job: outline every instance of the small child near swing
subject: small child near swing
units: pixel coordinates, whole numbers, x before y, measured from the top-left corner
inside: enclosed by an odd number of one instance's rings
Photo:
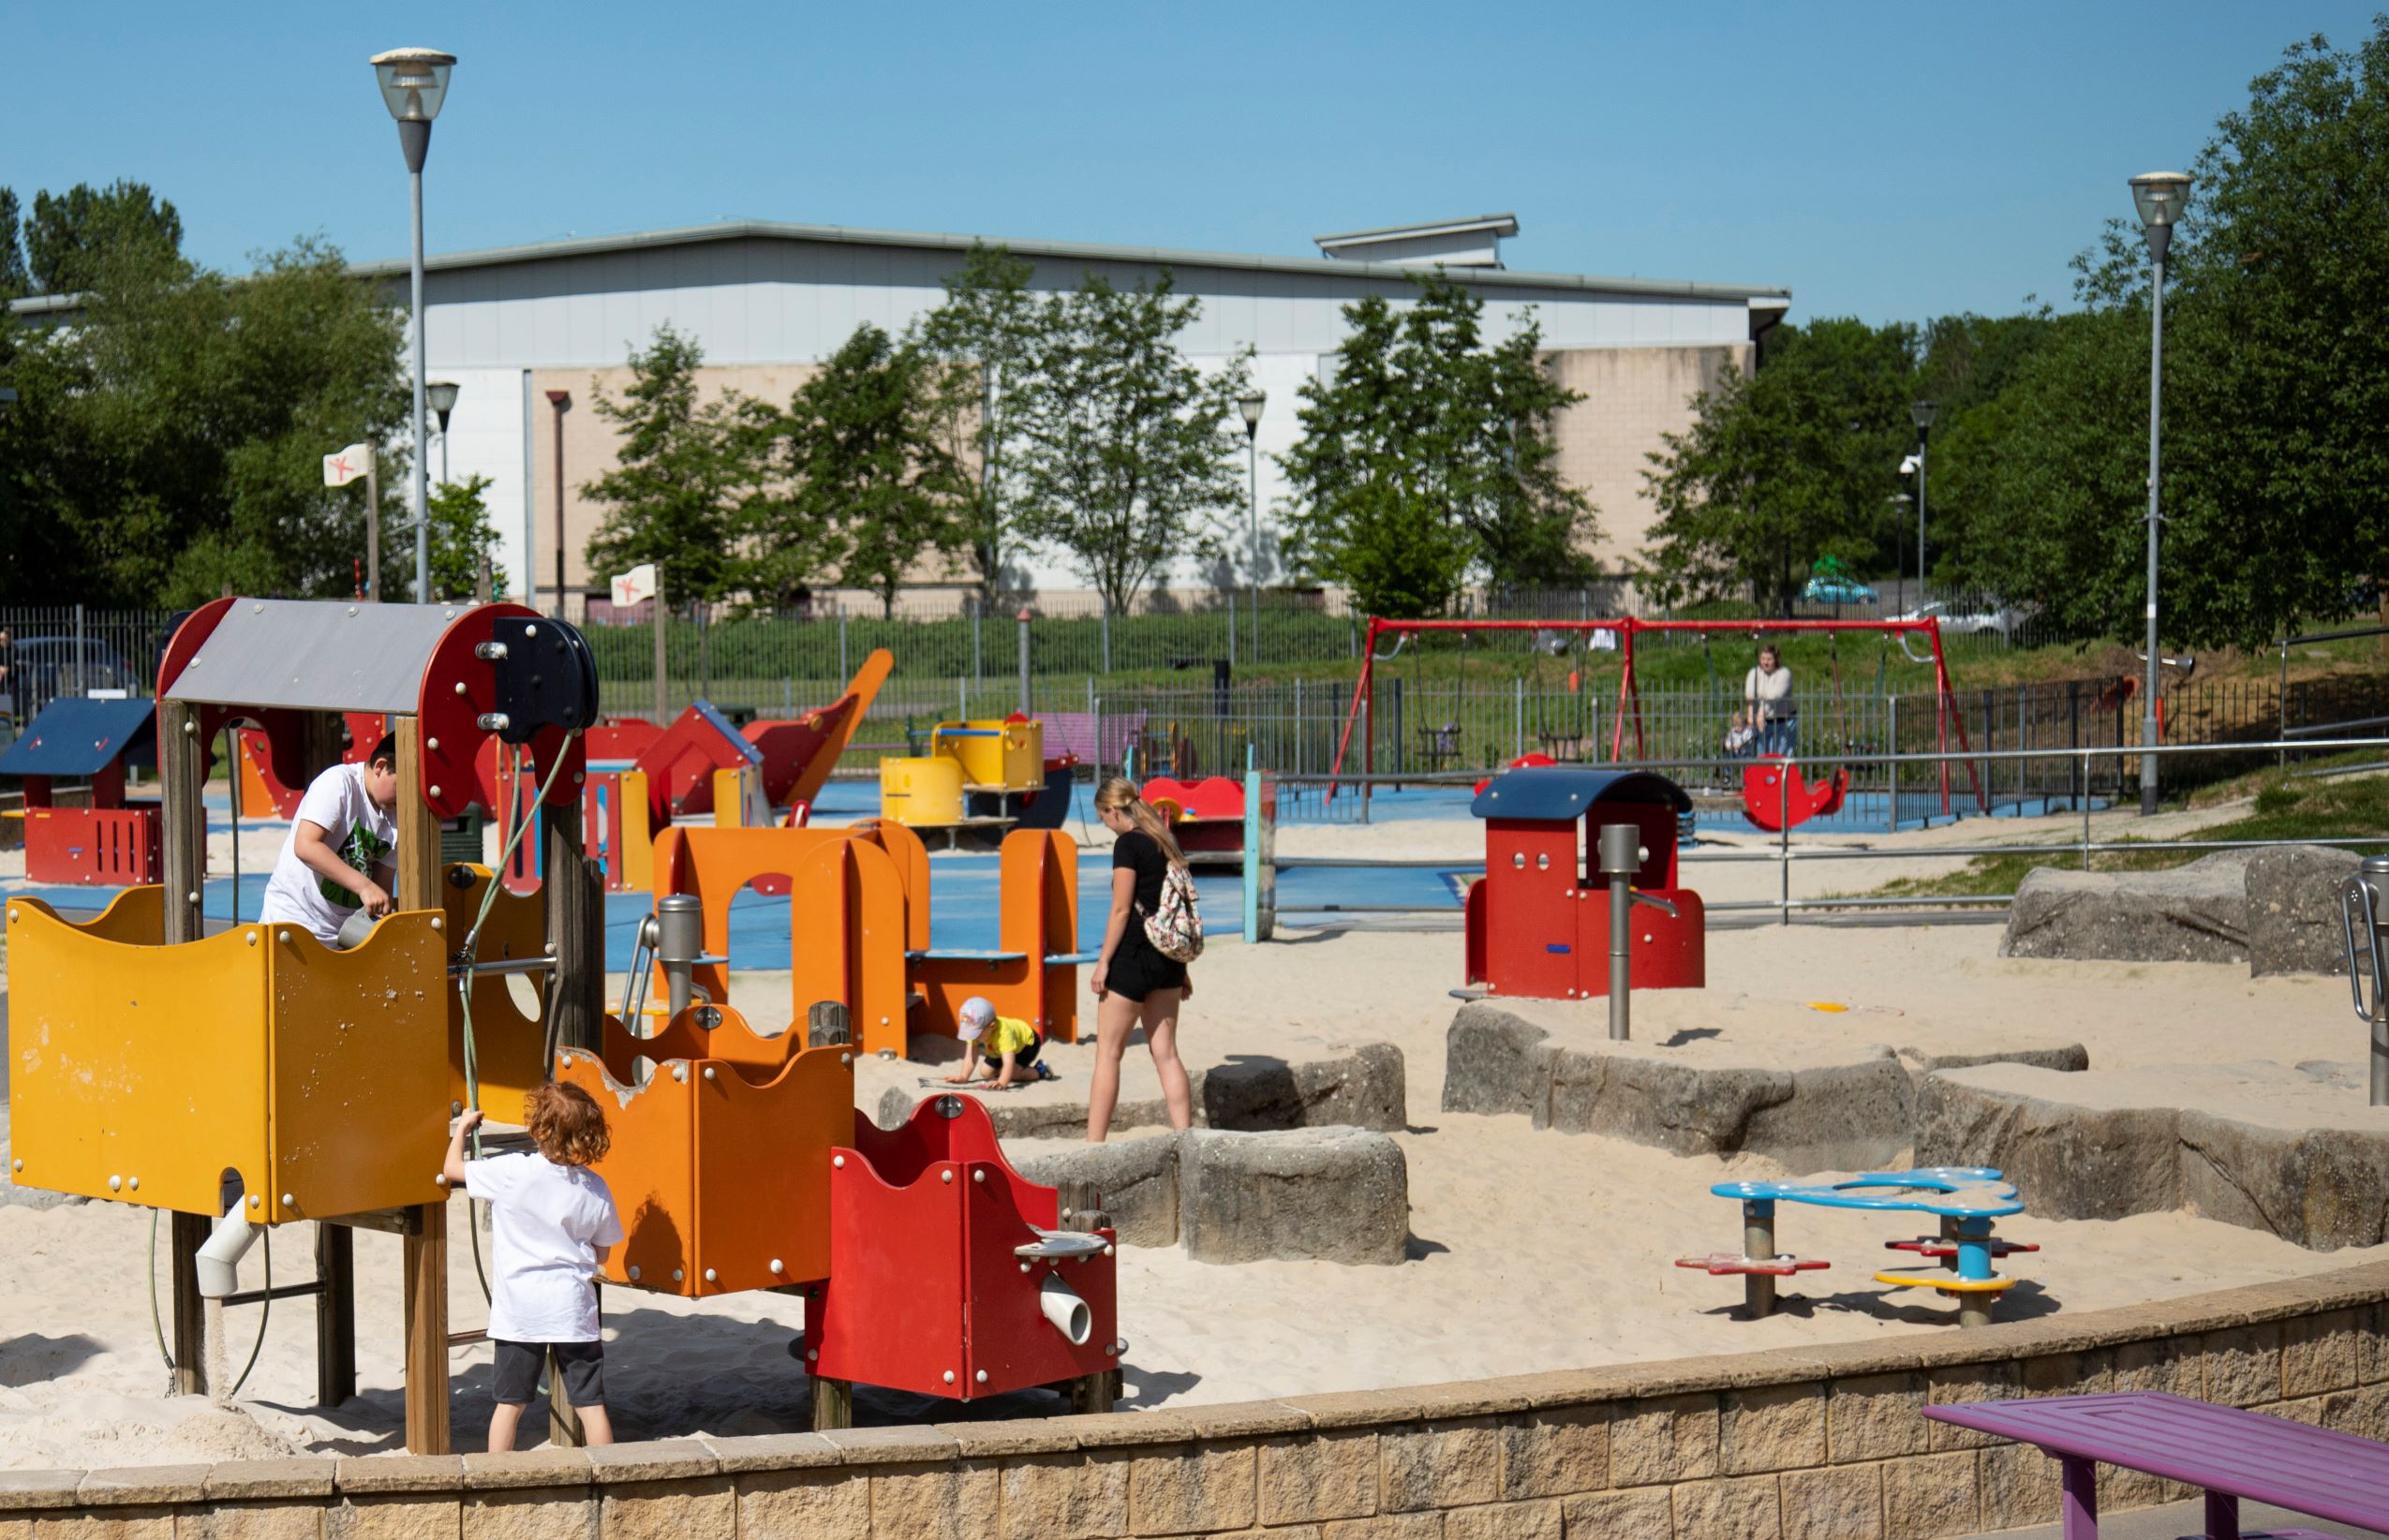
[[[1750,725],[1746,712],[1738,710],[1733,713],[1724,739],[1724,753],[1729,758],[1747,758],[1757,734]]]

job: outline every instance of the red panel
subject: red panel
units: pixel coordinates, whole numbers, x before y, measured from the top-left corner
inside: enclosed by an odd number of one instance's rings
[[[156,804],[112,808],[29,807],[24,814],[26,877],[33,881],[95,885],[140,886],[160,881],[162,870],[160,819]]]
[[[967,1371],[960,1391],[966,1399],[1053,1384],[1107,1370],[1118,1360],[1106,1349],[1118,1340],[1115,1256],[1105,1254],[1079,1260],[1035,1264],[1024,1274],[1013,1249],[1037,1239],[987,1164],[967,1163],[957,1182],[966,1186],[965,1318]],[[1087,1302],[1093,1321],[1089,1340],[1076,1346],[1042,1313],[1039,1297],[1047,1278],[1056,1278]]]
[[[611,718],[588,731],[586,736],[586,754],[590,760],[629,764],[633,763],[661,736],[664,730],[660,725],[640,718]]]
[[[1484,983],[1489,977],[1486,896],[1489,890],[1486,882],[1480,880],[1471,883],[1467,889],[1464,906],[1464,985]]]
[[[830,1198],[830,1278],[821,1286],[817,1310],[808,1309],[804,1340],[814,1374],[934,1395],[960,1395],[967,1387],[963,1300],[965,1235],[961,1178],[942,1182],[934,1169],[898,1186],[883,1181],[858,1151],[840,1149],[834,1157]]]
[[[1156,777],[1147,782],[1140,794],[1150,804],[1165,797],[1177,805],[1186,818],[1198,821],[1231,819],[1240,822],[1245,814],[1245,795],[1242,781],[1214,775],[1190,783],[1168,777]]]
[[[475,655],[475,647],[492,638],[506,620],[539,620],[537,613],[518,604],[499,603],[466,609],[444,631],[426,662],[418,699],[418,713],[423,736],[422,793],[425,806],[443,819],[461,817],[473,803],[495,808],[499,800],[499,790],[483,779],[496,762],[482,750],[491,734],[479,726],[480,716],[497,710],[497,682],[491,663]],[[581,735],[552,727],[538,733],[528,746],[530,763],[543,784],[554,755],[563,753],[569,762],[549,793],[550,802],[564,806],[579,795],[583,764]]]
[[[1699,895],[1689,890],[1663,890],[1652,895],[1677,906],[1675,917],[1647,906],[1635,906],[1630,928],[1629,978],[1634,989],[1705,987],[1705,912]],[[1580,928],[1578,988],[1580,998],[1604,998],[1608,995],[1610,896],[1605,887],[1586,891],[1578,905]]]
[[[647,773],[650,797],[659,827],[672,818],[712,811],[712,775],[716,770],[738,768],[749,763],[745,740],[726,736],[715,721],[691,705],[638,757],[636,767]]]
[[[1487,874],[1480,886],[1486,890],[1486,981],[1495,994],[1554,999],[1568,998],[1577,983],[1575,894],[1577,887],[1577,829],[1574,823],[1487,820]]]
[[[1778,832],[1837,810],[1842,805],[1848,782],[1848,768],[1839,768],[1824,782],[1806,783],[1795,762],[1769,759],[1753,762],[1744,771],[1743,795],[1746,819],[1762,831]]]

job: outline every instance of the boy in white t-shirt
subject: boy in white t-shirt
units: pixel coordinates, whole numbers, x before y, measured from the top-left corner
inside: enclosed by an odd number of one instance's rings
[[[343,924],[359,911],[376,921],[389,913],[395,866],[388,859],[397,841],[393,816],[398,792],[393,739],[386,734],[363,763],[334,764],[314,778],[301,801],[289,834],[278,854],[262,900],[260,922],[301,924],[326,945],[335,945]]]
[[[601,1332],[594,1280],[610,1249],[625,1236],[610,1187],[589,1168],[609,1148],[610,1137],[601,1110],[586,1091],[574,1086],[547,1082],[527,1094],[526,1121],[540,1152],[467,1161],[465,1143],[483,1114],[469,1110],[459,1119],[442,1169],[448,1183],[491,1204],[493,1250],[487,1336],[496,1347],[494,1410],[486,1446],[492,1453],[512,1450],[520,1418],[536,1393],[544,1361],[551,1355],[591,1445],[616,1442],[603,1400]]]

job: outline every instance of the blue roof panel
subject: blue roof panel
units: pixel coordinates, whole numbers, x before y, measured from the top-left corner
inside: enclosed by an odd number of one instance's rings
[[[127,763],[155,764],[154,702],[146,699],[113,700],[69,697],[53,700],[15,743],[0,755],[0,775],[75,777],[96,774],[122,756]]]
[[[1475,798],[1470,811],[1478,818],[1508,818],[1552,822],[1582,818],[1596,802],[1670,805],[1679,814],[1692,807],[1690,796],[1671,779],[1648,771],[1568,765],[1515,768],[1492,778]]]

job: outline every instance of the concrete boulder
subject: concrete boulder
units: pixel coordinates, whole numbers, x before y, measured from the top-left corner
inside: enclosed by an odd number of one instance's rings
[[[1221,1265],[1272,1259],[1318,1260],[1358,1265],[1393,1265],[1404,1260],[1409,1213],[1405,1156],[1397,1142],[1384,1133],[1352,1128],[1320,1128],[1274,1133],[1194,1131],[1179,1142],[1180,1234],[1191,1259]]]
[[[1407,1127],[1405,1062],[1400,1050],[1389,1044],[1369,1044],[1340,1059],[1291,1062],[1274,1058],[1241,1057],[1204,1071],[1195,1101],[1203,1122],[1211,1129],[1251,1131],[1341,1126],[1394,1132]]]
[[[1545,1044],[1548,1030],[1490,1002],[1463,1003],[1447,1030],[1446,1074],[1441,1107],[1446,1112],[1533,1115],[1548,1099],[1551,1070]]]
[[[1050,1186],[1073,1180],[1091,1182],[1096,1189],[1103,1212],[1109,1216],[1121,1242],[1145,1248],[1175,1245],[1180,1232],[1179,1134],[1162,1134],[1111,1141],[1103,1145],[1071,1144],[1043,1150],[1028,1145],[1012,1157],[1015,1168],[1031,1181]]]
[[[2108,1078],[2004,1063],[1927,1075],[1918,1094],[1914,1157],[1919,1165],[1990,1166],[2000,1170],[2018,1186],[2033,1213],[2063,1218],[2110,1219],[2181,1207],[2177,1112],[2170,1106],[2135,1104],[2132,1098],[2100,1095]]]
[[[2248,959],[2248,852],[2227,851],[2209,855],[2184,866],[2161,871],[2090,873],[2041,866],[2029,872],[2017,891],[2000,949],[2001,955],[2073,960],[2245,962]]]
[[[2339,899],[2343,883],[2359,868],[2360,859],[2353,851],[2316,847],[2284,847],[2258,851],[2247,864],[2248,955],[2252,977],[2287,973],[2345,973],[2346,962]]]
[[[1535,1114],[1535,1127],[1617,1137],[1689,1156],[1761,1151],[1794,1172],[1856,1168],[1888,1162],[1907,1148],[1910,1138],[1911,1081],[1891,1048],[1880,1045],[1850,1050],[1845,1061],[1770,1066],[1690,1062],[1623,1044],[1592,1048],[1551,1050],[1549,1102]]]

